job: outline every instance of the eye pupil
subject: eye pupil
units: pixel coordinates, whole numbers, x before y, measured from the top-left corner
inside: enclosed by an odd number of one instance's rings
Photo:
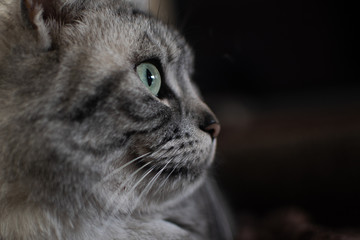
[[[152,86],[153,82],[155,77],[154,76],[150,71],[148,68],[146,71],[147,81],[149,86]]]

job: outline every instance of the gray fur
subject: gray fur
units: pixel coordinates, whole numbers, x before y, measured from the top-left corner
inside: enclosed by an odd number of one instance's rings
[[[200,99],[190,79],[192,71],[192,52],[178,32],[132,7],[131,1],[120,0],[82,1],[71,0],[55,1],[26,0],[0,0],[0,240],[45,239],[104,239],[171,239],[175,240],[194,239],[231,239],[230,233],[215,190],[208,174],[215,150],[216,140],[200,127],[208,116],[215,118],[209,109]],[[163,68],[163,75],[166,92],[160,99],[152,95],[144,86],[136,74],[134,67],[141,62],[157,58]]]

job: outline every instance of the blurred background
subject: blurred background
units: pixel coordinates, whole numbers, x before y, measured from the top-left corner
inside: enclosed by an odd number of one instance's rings
[[[203,93],[205,100],[217,115],[222,125],[222,131],[219,137],[216,172],[219,183],[239,221],[247,214],[260,218],[280,208],[295,207],[307,213],[314,223],[331,229],[360,228],[360,80],[355,61],[355,41],[355,4],[342,1],[308,0],[291,1],[285,0],[175,0],[176,24],[196,52],[196,70],[194,78]]]

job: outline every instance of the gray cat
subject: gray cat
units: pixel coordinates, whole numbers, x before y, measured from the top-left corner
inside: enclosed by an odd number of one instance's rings
[[[148,5],[122,0],[0,0],[0,240],[45,239],[88,240],[147,239],[185,240],[189,239],[232,239],[228,222],[223,210],[222,203],[209,175],[220,127],[214,115],[200,99],[198,91],[191,81],[193,60],[191,51],[181,35],[150,16],[146,9],[138,7]]]

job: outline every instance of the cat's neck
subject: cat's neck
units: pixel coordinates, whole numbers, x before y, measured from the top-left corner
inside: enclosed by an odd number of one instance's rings
[[[138,239],[148,239],[149,235],[153,239],[174,239],[174,235],[178,239],[193,239],[190,233],[185,229],[173,222],[166,220],[162,214],[142,215],[107,215],[102,212],[98,213],[98,209],[90,208],[83,211],[78,215],[70,217],[63,213],[35,204],[18,204],[10,206],[2,204],[0,200],[1,209],[0,224],[0,239],[15,239],[19,240],[32,239],[52,239],[56,240],[69,239],[75,240],[86,239],[99,239],[106,240],[114,239],[119,236],[123,239],[133,239],[134,235]]]

